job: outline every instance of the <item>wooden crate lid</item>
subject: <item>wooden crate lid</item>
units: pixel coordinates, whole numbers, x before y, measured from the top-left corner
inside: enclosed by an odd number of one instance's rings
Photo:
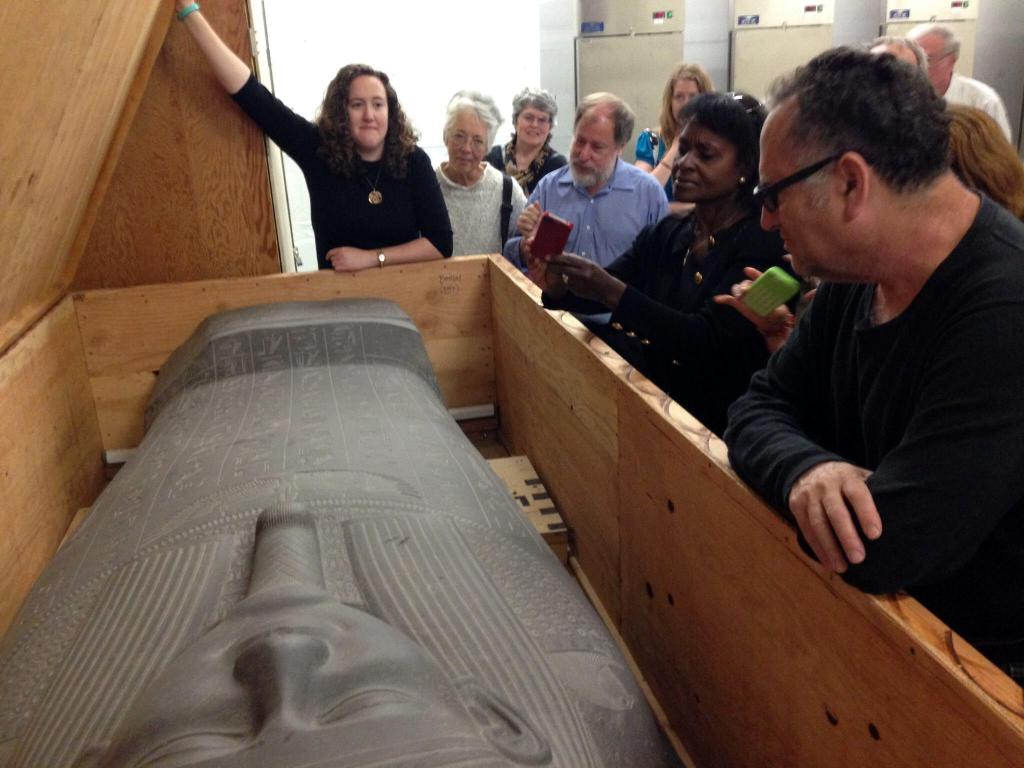
[[[127,3],[104,0],[67,0],[42,6],[34,0],[5,0],[0,17],[0,92],[4,93],[5,115],[0,124],[0,200],[0,250],[5,260],[4,279],[0,284],[0,351],[4,350],[66,293],[95,213],[172,16],[171,3],[158,0],[137,0]]]

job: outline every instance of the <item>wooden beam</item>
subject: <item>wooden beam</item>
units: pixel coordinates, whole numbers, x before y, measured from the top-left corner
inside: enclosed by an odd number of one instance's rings
[[[146,62],[172,11],[168,0],[140,0],[130,3],[74,1],[48,5],[43,13],[33,0],[6,0],[0,13],[5,45],[0,46],[0,92],[5,94],[5,117],[0,123],[0,144],[5,150],[4,170],[0,177],[0,249],[6,256],[6,278],[0,286],[0,348],[5,348],[63,296],[69,255],[95,201],[96,183],[115,158],[125,118],[130,116],[133,90],[145,76]]]
[[[0,636],[5,632],[29,590],[57,548],[77,510],[91,504],[103,484],[100,437],[71,299],[62,301],[0,358],[0,500],[0,564]]]
[[[171,13],[162,13],[155,16],[139,51],[135,74],[128,87],[117,124],[108,146],[94,186],[64,265],[59,285],[62,295],[72,285],[101,209],[105,202],[115,171],[119,164],[127,138],[134,124],[137,111],[148,85],[153,67],[165,39],[171,18]],[[168,248],[165,242],[164,254],[166,259]],[[135,204],[138,211],[139,202],[136,198]],[[131,258],[126,254],[121,254],[123,258]]]

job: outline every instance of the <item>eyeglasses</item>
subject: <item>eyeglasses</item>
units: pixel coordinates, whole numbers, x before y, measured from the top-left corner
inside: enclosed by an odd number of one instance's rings
[[[479,136],[470,135],[461,131],[457,131],[450,135],[448,140],[458,147],[467,144],[474,150],[479,150],[486,147],[486,143],[484,138]]]
[[[930,67],[934,65],[953,54],[953,50],[948,50],[934,56],[927,56],[926,59],[927,65]]]
[[[550,117],[546,115],[541,115],[523,114],[519,116],[522,121],[530,125],[534,125],[543,126],[549,124],[550,120]]]
[[[752,194],[755,205],[763,206],[768,212],[775,212],[778,208],[778,197],[780,192],[789,187],[808,178],[832,162],[840,158],[844,153],[838,152],[810,165],[806,166],[776,182],[766,185],[759,185],[755,187]]]

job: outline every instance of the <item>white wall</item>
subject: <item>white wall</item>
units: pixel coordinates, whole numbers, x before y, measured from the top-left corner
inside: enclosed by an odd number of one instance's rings
[[[1021,132],[1022,107],[1024,107],[1024,0],[980,0],[978,24],[975,41],[976,51],[973,76],[995,88],[1002,98],[1007,109],[1014,143],[1024,159],[1024,141]]]
[[[552,136],[552,147],[567,156],[572,134],[572,126],[576,103],[575,90],[575,57],[574,42],[578,25],[577,0],[539,0],[540,47],[540,85],[554,96],[559,107],[557,123]]]

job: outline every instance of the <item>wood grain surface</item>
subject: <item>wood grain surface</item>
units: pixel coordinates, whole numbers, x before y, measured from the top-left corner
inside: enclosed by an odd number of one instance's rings
[[[476,256],[342,274],[324,272],[215,280],[82,292],[75,295],[75,305],[106,450],[132,448],[142,437],[142,414],[157,372],[169,354],[187,339],[204,318],[222,310],[270,302],[323,300],[346,297],[385,297],[396,301],[412,318],[421,331],[448,408],[496,402],[487,257]]]
[[[130,286],[280,272],[280,266],[263,133],[219,86],[184,26],[174,21],[166,35],[123,148],[74,279],[73,290]],[[251,61],[248,19],[245,0],[228,0],[203,6],[203,12],[230,47],[246,61]]]
[[[103,485],[100,437],[71,298],[64,299],[0,358],[0,531],[0,637],[10,624],[25,595],[56,550],[77,510],[90,504]]]
[[[0,11],[0,93],[4,93],[5,113],[0,125],[0,146],[3,157],[0,189],[0,249],[5,255],[5,278],[0,287],[0,350],[6,348],[63,297],[67,289],[66,275],[74,268],[73,246],[93,219],[90,207],[99,196],[117,156],[137,99],[138,83],[146,79],[156,46],[170,20],[171,3],[166,0],[140,0],[130,3],[71,1],[41,7],[32,0],[5,0]]]
[[[515,451],[526,450],[580,545],[580,565],[594,593],[618,628],[687,751],[699,766],[1024,766],[1024,695],[1020,688],[911,597],[865,595],[824,571],[801,551],[792,528],[734,475],[728,464],[725,446],[696,420],[576,322],[538,307],[539,292],[515,270],[497,260],[492,265],[499,403],[503,432]]]
[[[617,623],[619,616],[619,534],[617,476],[618,441],[617,434],[616,374],[602,357],[593,353],[585,338],[590,334],[567,313],[549,313],[539,305],[539,292],[509,261],[497,256],[491,263],[496,372],[502,432],[510,449],[528,455],[573,533],[572,548],[604,606]],[[622,363],[615,355],[611,365]]]

